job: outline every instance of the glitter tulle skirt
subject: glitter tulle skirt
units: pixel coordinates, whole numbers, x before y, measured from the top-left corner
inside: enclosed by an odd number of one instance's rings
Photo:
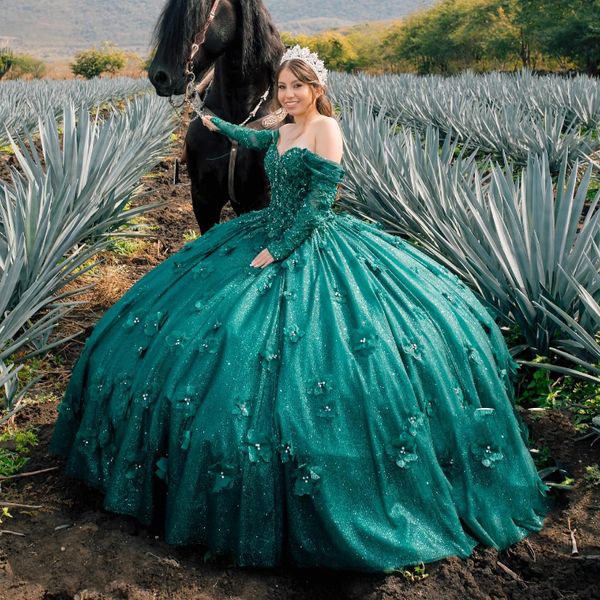
[[[318,229],[288,258],[258,270],[248,265],[265,244],[266,226],[259,210],[215,227],[144,276],[99,320],[76,365],[60,410],[50,449],[65,456],[67,473],[102,491],[106,510],[133,516],[146,525],[160,519],[167,543],[199,544],[232,557],[238,565],[271,566],[282,564],[381,571],[453,555],[468,556],[477,543],[502,549],[541,527],[549,503],[525,443],[524,431],[515,414],[511,379],[515,368],[501,334],[488,312],[454,275],[405,242],[351,216],[342,214]]]

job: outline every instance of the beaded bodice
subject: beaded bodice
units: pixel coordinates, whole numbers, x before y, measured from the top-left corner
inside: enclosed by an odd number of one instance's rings
[[[247,148],[266,150],[265,161],[265,170],[271,184],[271,200],[268,208],[258,211],[265,222],[268,237],[265,243],[274,258],[281,259],[288,255],[306,239],[314,229],[336,217],[331,208],[336,196],[338,183],[343,179],[344,171],[340,165],[302,147],[291,147],[280,155],[277,146],[280,131],[258,131],[232,124],[213,116],[213,123],[225,134]]]

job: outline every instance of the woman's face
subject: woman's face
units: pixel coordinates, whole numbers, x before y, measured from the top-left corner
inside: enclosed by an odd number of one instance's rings
[[[311,85],[301,81],[293,74],[291,70],[284,68],[280,73],[278,79],[278,99],[280,103],[287,111],[289,115],[294,116],[301,115],[315,108],[316,96]]]

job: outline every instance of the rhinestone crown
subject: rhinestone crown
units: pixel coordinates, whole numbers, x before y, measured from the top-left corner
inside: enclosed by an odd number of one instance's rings
[[[312,68],[321,84],[325,86],[327,83],[327,70],[323,62],[316,53],[310,51],[310,49],[306,47],[300,47],[298,44],[287,50],[284,54],[281,60],[281,64],[286,61],[293,59],[298,59],[306,63]]]

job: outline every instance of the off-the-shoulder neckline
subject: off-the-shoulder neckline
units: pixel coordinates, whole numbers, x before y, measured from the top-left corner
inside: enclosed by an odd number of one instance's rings
[[[305,147],[297,146],[292,146],[287,149],[282,153],[280,153],[278,148],[277,143],[279,139],[279,129],[275,129],[273,139],[274,151],[280,161],[289,151],[298,149],[296,150],[304,151],[309,154],[329,164],[337,167],[343,170],[342,164],[327,158]]]

